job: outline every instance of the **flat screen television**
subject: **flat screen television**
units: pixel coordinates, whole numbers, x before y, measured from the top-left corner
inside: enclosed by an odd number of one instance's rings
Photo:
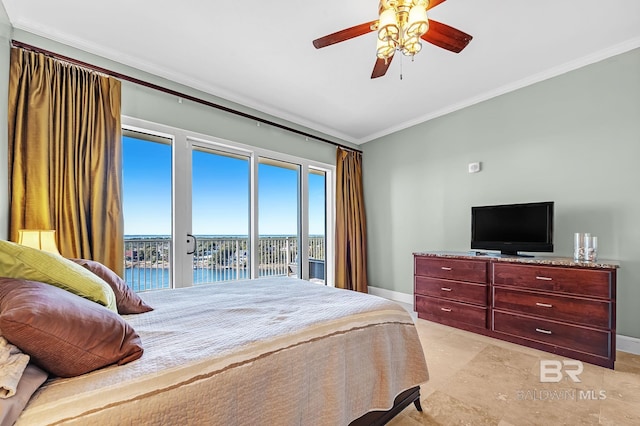
[[[519,255],[518,251],[531,252],[553,252],[553,244],[554,202],[532,202],[534,203],[510,204],[472,207],[471,216],[471,249],[490,250],[500,250],[501,254],[510,255]]]

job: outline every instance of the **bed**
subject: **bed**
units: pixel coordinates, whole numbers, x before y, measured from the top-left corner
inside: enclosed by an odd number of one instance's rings
[[[51,377],[32,395],[15,425],[64,424],[200,424],[239,425],[250,424],[317,425],[382,424],[412,402],[419,409],[419,385],[428,380],[428,372],[421,345],[411,316],[400,305],[379,297],[329,287],[294,278],[275,277],[148,292],[138,295],[153,311],[121,316],[139,336],[144,352],[138,359],[118,365],[111,365],[74,377]]]

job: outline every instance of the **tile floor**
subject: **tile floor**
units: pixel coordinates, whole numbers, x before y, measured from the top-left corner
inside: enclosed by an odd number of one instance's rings
[[[415,319],[430,373],[430,379],[421,389],[422,412],[418,412],[412,404],[388,424],[392,426],[443,425],[497,425],[501,426],[538,425],[640,425],[640,356],[618,351],[615,371],[585,363],[583,371],[578,377],[581,381],[576,383],[566,376],[559,383],[540,383],[540,360],[564,360],[555,355],[419,319]]]

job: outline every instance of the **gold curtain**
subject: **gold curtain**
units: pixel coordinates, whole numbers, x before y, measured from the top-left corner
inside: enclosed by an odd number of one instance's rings
[[[122,148],[121,141],[121,84],[118,80],[36,53],[19,48],[11,48],[9,92],[9,118],[10,240],[17,241],[18,229],[54,229],[59,250],[63,256],[92,259],[101,262],[119,274],[123,272],[123,242],[124,224],[122,212],[121,175]]]
[[[336,216],[336,287],[348,289],[367,293],[367,254],[366,223],[362,179],[362,153],[337,148],[337,185]]]

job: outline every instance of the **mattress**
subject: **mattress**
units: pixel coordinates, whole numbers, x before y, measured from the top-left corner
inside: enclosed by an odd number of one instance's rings
[[[404,390],[427,381],[428,373],[421,345],[411,316],[398,304],[375,296],[333,288],[293,278],[277,277],[140,293],[141,297],[155,309],[151,313],[123,316],[141,336],[145,352],[141,358],[123,366],[112,366],[73,378],[55,378],[48,381],[36,392],[18,420],[16,425],[63,424],[184,424],[239,425],[253,423],[299,425],[345,425],[369,411],[390,409],[395,396]]]

